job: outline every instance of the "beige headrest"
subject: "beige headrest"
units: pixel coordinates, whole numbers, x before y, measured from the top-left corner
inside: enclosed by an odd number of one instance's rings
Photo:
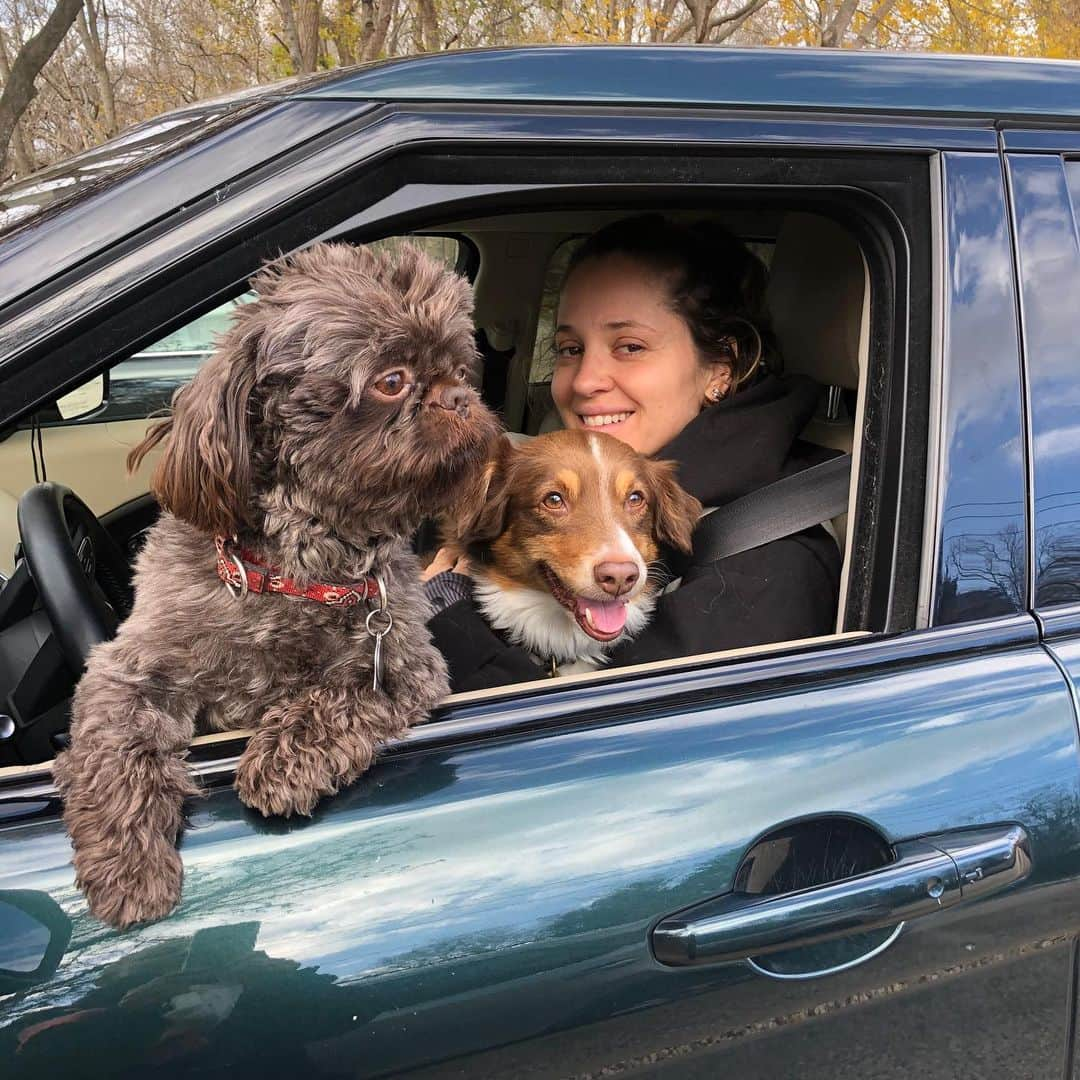
[[[808,374],[821,384],[857,388],[859,381],[860,338],[863,331],[864,304],[868,303],[865,264],[859,246],[847,229],[826,218],[801,212],[787,214],[777,238],[770,270],[767,300],[786,372]]]

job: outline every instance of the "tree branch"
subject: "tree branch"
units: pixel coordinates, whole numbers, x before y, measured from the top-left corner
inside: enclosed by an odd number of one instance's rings
[[[81,9],[83,0],[59,0],[41,29],[21,47],[11,65],[10,74],[0,95],[0,167],[6,159],[16,124],[35,95],[35,82],[42,69],[61,43]]]
[[[859,48],[872,46],[871,38],[881,23],[896,7],[898,0],[881,0],[878,6],[871,14],[864,25],[856,36],[856,42]]]
[[[820,44],[824,47],[839,47],[854,17],[858,4],[858,0],[842,0],[842,1],[834,16],[822,32]]]

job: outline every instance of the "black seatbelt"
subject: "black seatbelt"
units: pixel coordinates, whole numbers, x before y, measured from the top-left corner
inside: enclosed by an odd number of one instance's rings
[[[700,519],[693,536],[692,564],[704,565],[797,533],[847,512],[852,463],[851,454],[844,454],[760,488],[718,509]]]

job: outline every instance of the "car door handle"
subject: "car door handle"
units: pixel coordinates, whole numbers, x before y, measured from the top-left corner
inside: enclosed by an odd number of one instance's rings
[[[881,869],[811,888],[772,896],[731,892],[683,910],[660,920],[651,935],[653,953],[660,963],[671,966],[688,966],[745,959],[907,921],[998,890],[1025,878],[1031,870],[1030,844],[1024,828],[1014,824],[947,833],[895,844],[896,860]]]

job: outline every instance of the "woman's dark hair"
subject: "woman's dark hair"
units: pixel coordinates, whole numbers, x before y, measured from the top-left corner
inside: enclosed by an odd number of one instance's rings
[[[688,225],[669,220],[659,214],[644,214],[619,220],[592,233],[571,256],[563,284],[579,266],[590,259],[613,255],[629,256],[654,272],[672,276],[670,308],[685,321],[703,362],[725,361],[731,364],[733,386],[737,389],[756,374],[766,357],[775,352],[775,344],[765,307],[767,272],[763,263],[736,236],[715,223],[703,221]]]

